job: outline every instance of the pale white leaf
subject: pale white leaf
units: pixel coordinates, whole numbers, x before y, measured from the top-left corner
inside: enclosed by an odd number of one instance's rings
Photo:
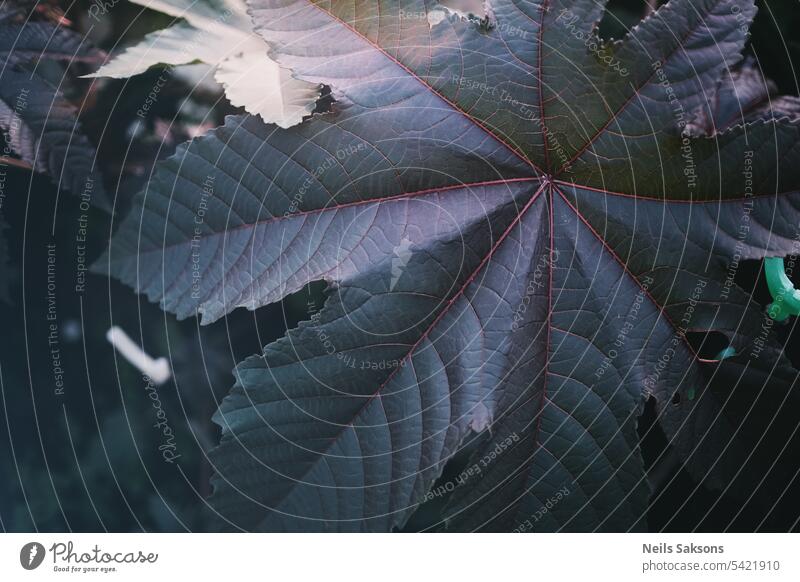
[[[204,32],[186,24],[177,24],[171,27],[148,34],[140,43],[125,50],[95,72],[85,77],[101,77],[126,78],[140,74],[157,65],[179,65],[191,63],[195,61],[204,61],[213,54],[208,48],[207,40]]]
[[[268,57],[268,46],[261,37],[255,34],[244,3],[240,0],[226,0],[216,3],[210,0],[130,0],[135,3],[187,21],[147,35],[143,41],[120,54],[89,77],[106,77],[124,78],[139,74],[156,65],[185,65],[196,62],[204,63],[216,69],[214,79],[223,86],[226,96],[233,105],[244,108],[248,113],[261,116],[264,121],[287,128],[298,123],[313,110],[320,93],[320,86],[293,78],[290,71],[281,68]]]
[[[258,52],[250,51],[228,58],[218,66],[214,78],[224,86],[226,96],[233,105],[243,107],[251,113],[258,114],[263,118],[284,128],[290,127],[298,123],[313,110],[319,91],[317,86],[294,79],[289,71],[278,66],[275,62],[265,58]]]

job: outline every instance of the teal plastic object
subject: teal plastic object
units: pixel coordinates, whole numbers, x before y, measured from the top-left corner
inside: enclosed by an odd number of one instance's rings
[[[731,345],[718,353],[715,359],[720,361],[734,356],[736,355],[736,351]]]
[[[768,287],[774,301],[767,306],[767,314],[776,321],[783,322],[790,316],[800,316],[800,290],[794,288],[793,284],[785,272],[784,262],[782,258],[766,258],[764,265]]]
[[[736,351],[731,345],[721,351],[717,354],[715,359],[720,361],[734,356],[736,355]],[[690,387],[687,391],[687,396],[690,401],[694,400],[696,395],[696,391],[694,387]]]

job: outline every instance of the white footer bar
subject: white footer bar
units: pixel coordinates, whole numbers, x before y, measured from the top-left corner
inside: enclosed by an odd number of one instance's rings
[[[379,535],[269,534],[4,534],[0,536],[0,580],[98,579],[111,580],[169,580],[168,576],[181,576],[183,580],[323,580],[327,582],[410,582],[414,580],[606,580],[682,580],[759,581],[800,580],[800,536],[789,534],[384,534]]]

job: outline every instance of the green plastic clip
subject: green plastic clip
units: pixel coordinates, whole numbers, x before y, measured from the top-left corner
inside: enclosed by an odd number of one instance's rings
[[[774,301],[767,306],[767,314],[776,321],[783,322],[790,316],[800,316],[800,290],[794,288],[793,284],[786,274],[783,259],[779,258],[766,258],[764,265],[768,287]]]

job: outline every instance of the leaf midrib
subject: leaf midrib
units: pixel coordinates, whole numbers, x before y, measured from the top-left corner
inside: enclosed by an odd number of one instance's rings
[[[537,175],[546,173],[516,147],[510,144],[503,138],[488,128],[476,118],[438,91],[410,68],[385,50],[385,49],[368,38],[352,26],[334,14],[324,9],[310,0],[306,0],[306,3],[340,24],[363,41],[386,57],[390,61],[402,69],[427,90],[447,104],[452,109],[463,116],[493,139],[502,145],[509,151],[534,170]]]
[[[336,212],[348,208],[387,202],[397,202],[430,194],[446,193],[455,191],[506,185],[510,184],[539,181],[539,177],[521,177],[515,178],[493,180],[463,184],[454,184],[446,186],[429,188],[382,198],[372,198],[298,212],[285,216],[270,216],[261,220],[245,223],[225,229],[224,231],[207,233],[201,236],[200,241],[226,235],[239,230],[253,229],[266,224],[328,212]],[[144,250],[137,250],[137,256],[162,253],[168,249],[190,244],[192,240],[188,239]],[[124,262],[130,258],[126,255],[120,258],[111,259],[111,263]]]
[[[503,243],[507,237],[518,224],[548,186],[548,182],[543,182],[517,214],[513,221],[503,232],[478,265],[457,291],[448,301],[432,323],[426,328],[401,361],[405,361],[412,356],[421,343],[426,339],[454,304],[460,298]],[[403,366],[397,366],[373,393],[365,397],[365,401],[355,412],[351,421],[342,425],[339,431],[332,437],[329,445],[323,450],[316,453],[316,458],[310,462],[309,466],[301,476],[293,480],[294,484],[286,492],[282,497],[274,502],[274,506],[267,509],[276,510],[292,494],[297,484],[311,485],[304,480],[317,464],[322,460],[326,459],[326,454],[342,436],[347,429],[352,428],[355,421],[396,375]]]
[[[573,164],[589,150],[600,137],[640,94],[643,89],[651,84],[658,71],[654,69],[649,76],[645,79],[639,85],[634,87],[634,91],[609,118],[590,138],[585,144],[578,149],[576,153],[555,172],[553,176],[560,176]],[[705,25],[705,22],[701,17],[696,24],[688,30],[675,47],[664,57],[659,60],[663,63],[670,61],[681,49],[685,50],[685,45],[687,41],[697,30],[699,26]],[[657,18],[659,18],[660,11],[656,11],[649,15],[645,21]],[[709,7],[708,12],[709,13],[720,4],[724,0],[716,0],[712,7]],[[627,41],[634,37],[628,36]]]

